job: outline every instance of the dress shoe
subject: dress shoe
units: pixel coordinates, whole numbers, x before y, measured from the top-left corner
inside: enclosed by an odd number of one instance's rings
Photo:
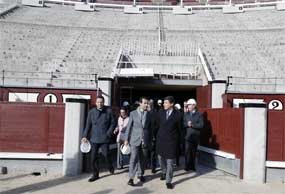
[[[160,180],[165,180],[166,179],[166,175],[164,174],[162,174],[160,178]]]
[[[173,187],[172,183],[166,183],[167,190],[168,189],[173,189]]]
[[[109,170],[110,174],[114,174],[114,168],[112,166]]]
[[[184,168],[184,170],[188,172],[189,170],[190,172],[190,168]]]
[[[128,183],[127,184],[131,186],[134,186],[134,182],[133,179],[129,179]]]
[[[151,173],[152,171],[152,174],[155,174],[156,173],[156,169],[152,169]]]
[[[143,176],[139,176],[141,177],[138,177],[140,181],[141,182],[145,182],[145,177]]]
[[[93,182],[97,180],[98,178],[99,180],[99,176],[93,176],[87,180],[89,181],[87,182]]]

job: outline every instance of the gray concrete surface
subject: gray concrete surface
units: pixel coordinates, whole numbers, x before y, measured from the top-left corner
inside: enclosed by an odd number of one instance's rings
[[[146,182],[142,184],[135,180],[135,183],[138,183],[136,187],[131,187],[127,185],[128,177],[125,169],[115,172],[115,175],[110,176],[108,172],[103,172],[100,174],[101,178],[93,183],[87,181],[90,175],[91,174],[84,174],[73,177],[63,177],[54,175],[38,176],[14,174],[4,175],[0,175],[0,190],[1,194],[30,193],[41,193],[46,194],[50,193],[55,194],[76,194],[110,194],[117,193],[135,194],[164,193],[162,194],[174,193],[187,194],[185,193],[198,194],[268,194],[285,194],[285,184],[247,184],[235,177],[218,170],[212,169],[199,165],[197,173],[191,172],[187,173],[183,170],[176,169],[174,176],[173,182],[175,186],[173,190],[167,190],[164,182],[159,180],[159,172],[153,176],[149,170],[146,171]]]

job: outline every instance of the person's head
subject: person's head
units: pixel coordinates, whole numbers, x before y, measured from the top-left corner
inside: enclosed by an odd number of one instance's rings
[[[174,105],[174,108],[177,110],[181,110],[181,105],[177,103],[177,104]]]
[[[150,99],[148,104],[147,109],[149,111],[153,110],[153,101],[154,100]]]
[[[105,100],[103,96],[97,96],[96,101],[96,105],[97,109],[102,109],[104,105],[104,100]]]
[[[126,107],[121,107],[120,110],[120,115],[122,118],[126,118],[127,116],[127,111]]]
[[[184,107],[187,107],[187,101],[186,99],[183,103]]]
[[[188,111],[192,112],[192,111],[196,109],[197,103],[195,99],[189,99],[187,102],[187,107]]]
[[[160,98],[157,102],[157,104],[160,108],[162,105],[162,100]]]
[[[146,111],[148,107],[148,98],[145,97],[141,97],[139,100],[139,105],[140,109]]]
[[[124,107],[128,107],[130,105],[128,101],[124,101],[122,105]]]
[[[168,96],[164,98],[164,101],[163,105],[165,110],[168,110],[173,108],[175,101],[174,97],[172,96]]]
[[[184,106],[183,110],[184,108],[184,112],[188,112],[187,100],[185,100],[183,104]]]

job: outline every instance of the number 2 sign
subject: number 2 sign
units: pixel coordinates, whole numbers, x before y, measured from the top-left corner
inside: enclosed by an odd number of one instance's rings
[[[277,100],[271,100],[268,105],[268,109],[273,110],[283,110],[283,105],[281,101]]]

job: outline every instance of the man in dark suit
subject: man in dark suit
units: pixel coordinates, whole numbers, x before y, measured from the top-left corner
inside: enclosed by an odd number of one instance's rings
[[[113,168],[109,150],[109,144],[114,130],[116,126],[116,123],[112,113],[111,109],[104,106],[104,96],[98,96],[96,100],[96,107],[91,109],[88,113],[86,124],[83,134],[82,142],[87,142],[89,138],[91,145],[91,165],[93,172],[93,176],[87,181],[92,182],[99,178],[98,155],[99,148],[101,148],[104,157],[107,163],[110,173],[114,175],[114,166]]]
[[[151,148],[150,155],[151,172],[154,174],[156,173],[157,161],[156,144],[156,140],[158,128],[158,124],[157,120],[158,114],[159,111],[157,110],[152,106],[151,110],[149,111],[151,119],[151,143],[150,150]]]
[[[177,153],[177,148],[180,136],[180,133],[182,125],[182,117],[180,113],[173,108],[175,101],[172,96],[168,96],[164,98],[164,110],[159,111],[158,116],[158,122],[157,143],[156,148],[160,163],[162,170],[161,180],[166,180],[166,186],[169,190],[173,188],[172,182],[173,174],[173,166]]]
[[[128,185],[134,186],[134,178],[136,174],[138,178],[141,182],[145,181],[144,175],[145,165],[145,158],[149,149],[151,138],[151,120],[149,112],[147,111],[148,101],[147,97],[141,97],[139,101],[139,107],[135,110],[130,113],[129,120],[128,124],[126,128],[125,137],[126,138],[124,144],[126,145],[130,144],[131,149],[131,153],[129,171],[129,178]]]
[[[187,107],[188,111],[184,115],[184,126],[186,130],[185,143],[185,170],[187,171],[191,170],[196,171],[195,165],[197,148],[200,140],[200,131],[204,126],[203,116],[202,113],[198,112],[197,108],[196,107],[197,104],[195,99],[189,99],[187,102]]]

